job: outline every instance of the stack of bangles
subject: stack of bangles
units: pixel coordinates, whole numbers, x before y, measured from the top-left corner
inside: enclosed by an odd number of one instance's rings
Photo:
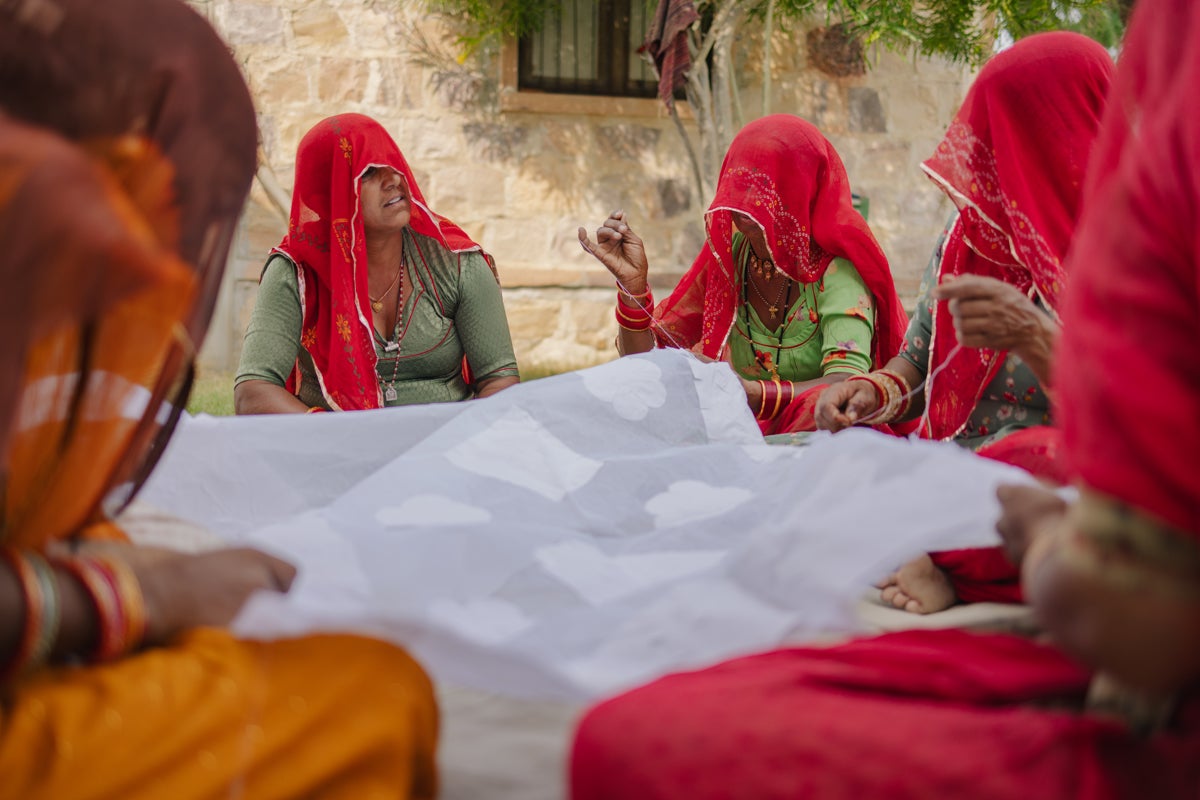
[[[48,661],[57,640],[62,619],[62,605],[56,567],[64,571],[68,580],[73,579],[81,584],[96,611],[99,627],[97,642],[91,653],[82,654],[89,661],[110,661],[137,649],[145,638],[147,618],[143,596],[136,576],[128,565],[115,559],[96,557],[49,560],[39,553],[0,547],[0,553],[15,573],[23,599],[24,613],[23,628],[16,653],[0,672],[0,680],[7,680],[34,671]]]
[[[759,408],[756,413],[757,420],[771,420],[794,399],[795,391],[794,384],[790,381],[781,381],[778,377],[768,381],[759,381],[762,397]]]
[[[907,413],[911,405],[912,389],[908,382],[897,372],[885,369],[866,374],[853,376],[847,380],[869,382],[875,389],[878,403],[877,410],[859,422],[868,422],[872,424],[884,424],[902,417]]]
[[[618,284],[616,311],[616,320],[619,326],[626,330],[639,332],[649,330],[652,323],[654,304],[652,293],[649,286],[643,294],[633,294],[626,291]]]

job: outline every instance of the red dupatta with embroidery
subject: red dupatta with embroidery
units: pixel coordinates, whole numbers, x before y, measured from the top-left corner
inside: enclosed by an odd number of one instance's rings
[[[1076,33],[1056,32],[1027,37],[991,59],[980,72],[935,154],[922,165],[927,174],[955,203],[961,214],[946,240],[938,278],[971,273],[1000,279],[1027,293],[1034,293],[1054,312],[1067,279],[1063,264],[1079,214],[1085,172],[1100,123],[1113,70],[1112,59],[1098,43]],[[983,391],[1007,356],[1003,351],[957,347],[957,339],[947,302],[939,302],[935,308],[926,393],[926,412],[918,432],[926,438],[949,439],[963,428]]]
[[[747,215],[763,228],[775,265],[793,279],[807,284],[819,281],[835,257],[850,260],[873,295],[876,311],[873,357],[877,368],[898,352],[907,322],[886,258],[862,216],[853,208],[848,177],[836,150],[814,125],[792,115],[772,115],[747,124],[733,140],[723,162],[715,196],[706,214],[707,244],[667,300],[658,305],[656,333],[660,345],[692,348],[712,358],[720,357],[734,322],[739,301],[732,245],[732,211]]]
[[[410,168],[394,140],[378,122],[361,114],[344,114],[324,119],[305,135],[298,148],[295,181],[288,233],[274,251],[285,254],[297,265],[302,311],[301,346],[311,354],[323,396],[334,410],[378,409],[385,404],[376,375],[376,354],[370,313],[365,235],[359,200],[360,179],[369,167],[390,167],[403,175],[408,187],[411,213],[410,230],[432,238],[452,252],[479,251],[491,265],[493,259],[456,224],[430,210]],[[298,364],[287,381],[288,391],[298,392],[300,376]]]

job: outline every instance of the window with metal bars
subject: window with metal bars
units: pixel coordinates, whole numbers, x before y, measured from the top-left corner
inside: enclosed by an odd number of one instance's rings
[[[655,97],[656,83],[652,69],[637,52],[646,35],[654,9],[652,0],[564,0],[559,9],[548,13],[541,31],[519,41],[518,89],[544,92],[629,97]]]

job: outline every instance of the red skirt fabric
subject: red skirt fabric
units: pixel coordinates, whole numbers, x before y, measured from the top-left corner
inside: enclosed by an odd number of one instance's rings
[[[759,420],[759,426],[764,436],[778,434],[809,432],[816,431],[815,414],[815,406],[820,395],[829,386],[818,385],[798,395],[772,420]],[[906,435],[916,428],[916,421],[872,426],[876,430],[895,435]]]
[[[786,649],[730,661],[705,670],[669,676],[594,707],[579,724],[573,749],[570,778],[573,800],[729,800],[903,798],[1048,799],[1195,798],[1200,792],[1200,703],[1186,703],[1174,729],[1144,741],[1132,738],[1118,723],[1066,709],[1082,702],[1090,674],[1053,648],[1015,636],[944,630],[902,632],[827,648]]]
[[[822,385],[812,388],[793,398],[789,404],[783,408],[775,418],[770,420],[759,420],[759,425],[763,435],[807,432],[816,431],[815,417],[814,413],[817,400],[826,386]]]
[[[1008,560],[999,546],[930,553],[934,563],[948,575],[959,601],[965,603],[983,602],[1020,603],[1024,602],[1018,571]],[[1040,479],[1061,485],[1068,483],[1069,477],[1061,451],[1061,431],[1048,426],[1034,426],[1013,433],[977,450],[978,455],[1023,468]]]

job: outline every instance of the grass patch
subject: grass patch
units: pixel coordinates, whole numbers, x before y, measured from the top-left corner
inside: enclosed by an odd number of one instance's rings
[[[215,416],[230,416],[234,415],[233,390],[234,374],[225,372],[216,372],[198,371],[187,406],[187,411],[193,415],[203,413]]]
[[[554,367],[543,365],[531,366],[519,365],[519,371],[522,382],[527,382],[571,371],[572,368]]]

